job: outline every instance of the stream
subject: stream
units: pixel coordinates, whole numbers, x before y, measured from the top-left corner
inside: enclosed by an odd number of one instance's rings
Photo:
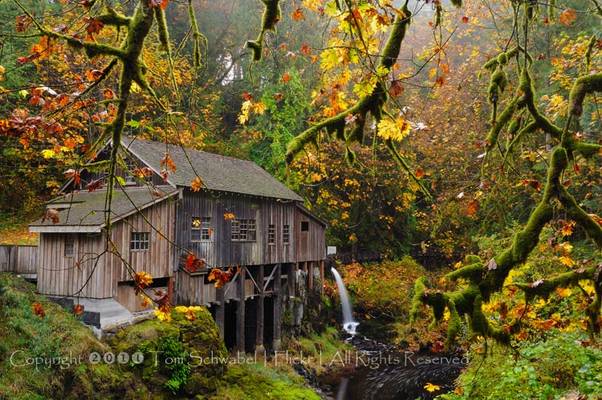
[[[404,351],[390,345],[376,341],[356,333],[359,323],[353,317],[352,306],[344,284],[337,270],[332,268],[339,292],[342,306],[343,326],[347,339],[357,350],[357,355],[347,362],[356,368],[331,378],[326,382],[321,382],[320,386],[328,399],[345,400],[400,400],[431,399],[454,388],[454,381],[469,362],[462,354]],[[436,385],[430,393],[424,386],[428,384]]]

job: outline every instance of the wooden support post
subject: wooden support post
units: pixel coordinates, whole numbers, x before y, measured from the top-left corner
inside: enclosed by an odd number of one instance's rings
[[[264,266],[260,264],[257,268],[257,283],[260,289],[258,294],[256,310],[256,339],[255,343],[256,349],[255,348],[256,353],[264,353],[265,349],[263,341],[264,341],[264,312],[265,294],[263,289],[264,281]]]
[[[320,274],[320,292],[322,295],[324,291],[325,275],[325,264],[324,260],[322,260],[319,262]]]
[[[312,290],[313,288],[313,262],[309,261],[308,264],[307,270],[308,272],[308,290]]]
[[[282,304],[281,281],[281,264],[276,264],[276,270],[274,275],[273,296],[273,310],[274,314],[273,323],[273,347],[274,351],[278,351],[280,347],[281,341],[281,310]]]
[[[224,328],[225,330],[225,308],[224,291],[225,291],[224,287],[216,288],[216,306],[215,321],[220,333],[221,338],[224,339],[225,335]]]
[[[296,280],[295,265],[297,264],[289,264],[287,270],[287,277],[288,293],[289,297],[293,297],[296,295],[295,292],[295,278]]]
[[[245,276],[246,268],[241,266],[237,279],[237,287],[238,299],[236,321],[236,347],[239,352],[245,352],[245,284]]]

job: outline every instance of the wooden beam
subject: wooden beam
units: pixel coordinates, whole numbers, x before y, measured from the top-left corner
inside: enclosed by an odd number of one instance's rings
[[[221,287],[216,289],[216,314],[215,321],[220,333],[221,338],[224,339],[225,335],[224,329],[225,327],[225,312],[224,289],[225,288]]]
[[[295,295],[295,281],[296,275],[295,271],[296,267],[294,266],[297,264],[289,264],[287,271],[287,279],[288,291],[289,297],[294,297]]]
[[[239,352],[244,353],[245,351],[245,283],[246,267],[242,266],[240,269],[238,276],[237,287],[238,301],[237,305],[236,324],[236,347]]]
[[[311,262],[307,262],[308,281],[308,289],[311,290],[313,289],[313,265],[314,263],[310,261]]]
[[[274,314],[273,323],[273,348],[275,351],[279,350],[281,342],[281,319],[282,315],[281,310],[282,303],[281,282],[281,264],[277,264],[275,268],[274,284],[273,297],[273,310]]]
[[[257,272],[257,279],[260,287],[257,300],[256,313],[256,338],[255,342],[256,350],[255,348],[256,353],[261,353],[265,352],[264,342],[264,315],[265,293],[263,289],[264,273],[264,266],[259,264]]]
[[[325,264],[324,260],[322,260],[319,262],[320,274],[320,292],[322,295],[324,291],[325,275]]]

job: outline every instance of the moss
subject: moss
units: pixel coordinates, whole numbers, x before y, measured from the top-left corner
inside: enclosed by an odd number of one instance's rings
[[[261,60],[262,52],[263,39],[266,31],[275,30],[276,25],[281,18],[280,0],[261,0],[264,5],[264,11],[262,17],[262,23],[261,30],[256,40],[250,40],[246,42],[246,47],[250,48],[253,52],[253,60],[257,61]]]
[[[586,94],[602,91],[602,73],[598,73],[587,76],[584,76],[577,79],[570,92],[569,99],[569,112],[571,115],[580,116],[583,111],[582,105]]]
[[[451,280],[455,280],[463,278],[464,279],[468,279],[473,282],[478,282],[482,276],[484,269],[483,263],[481,261],[468,265],[447,274],[446,277]]]

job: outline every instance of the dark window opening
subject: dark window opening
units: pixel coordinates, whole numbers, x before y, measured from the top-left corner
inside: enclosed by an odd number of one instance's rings
[[[301,224],[301,230],[302,232],[306,232],[309,231],[309,222],[307,221],[302,221]]]
[[[131,232],[130,250],[148,250],[149,248],[150,232]]]

